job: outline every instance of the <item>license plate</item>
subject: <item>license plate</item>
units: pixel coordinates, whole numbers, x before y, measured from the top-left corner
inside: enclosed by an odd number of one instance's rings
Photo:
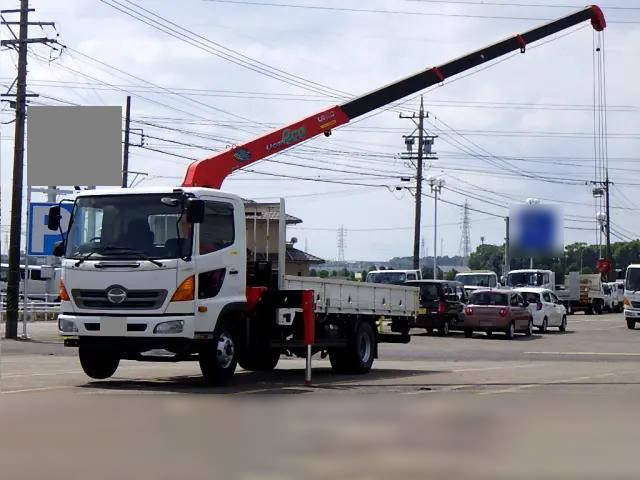
[[[492,322],[490,321],[480,321],[480,326],[484,326],[488,327],[492,326]]]
[[[125,317],[100,317],[100,331],[101,335],[108,336],[124,336],[126,333],[127,322]]]

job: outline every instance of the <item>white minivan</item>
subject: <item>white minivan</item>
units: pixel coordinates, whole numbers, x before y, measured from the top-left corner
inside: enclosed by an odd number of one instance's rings
[[[548,327],[558,327],[559,331],[564,332],[567,326],[566,309],[565,307],[553,292],[547,289],[539,288],[517,288],[513,290],[520,292],[524,298],[529,303],[528,307],[533,319],[533,324],[541,333],[545,333]]]

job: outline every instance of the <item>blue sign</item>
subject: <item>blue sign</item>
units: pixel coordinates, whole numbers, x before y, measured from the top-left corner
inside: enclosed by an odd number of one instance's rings
[[[557,236],[556,216],[554,211],[540,208],[527,210],[522,212],[520,220],[521,224],[520,237],[517,242],[522,250],[552,250],[555,244]]]
[[[47,225],[48,221],[49,207],[59,204],[55,203],[39,202],[29,203],[28,230],[28,240],[27,251],[29,255],[40,256],[52,255],[54,243],[63,240],[59,231],[53,231],[49,230]],[[69,203],[65,203],[61,205],[61,229],[63,233],[66,233],[71,215],[73,204]]]

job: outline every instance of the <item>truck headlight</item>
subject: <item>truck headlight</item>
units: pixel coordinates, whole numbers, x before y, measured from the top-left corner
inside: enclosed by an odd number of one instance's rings
[[[165,334],[173,334],[182,333],[184,328],[184,320],[174,320],[172,321],[164,322],[157,324],[154,329],[154,333]]]
[[[74,321],[63,319],[59,319],[58,322],[58,326],[60,331],[64,333],[77,333],[78,329]]]

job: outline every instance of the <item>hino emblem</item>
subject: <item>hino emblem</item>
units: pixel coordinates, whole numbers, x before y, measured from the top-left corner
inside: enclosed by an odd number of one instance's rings
[[[127,297],[127,292],[121,287],[115,286],[108,289],[107,294],[107,298],[109,302],[115,304],[119,304],[125,301]]]

